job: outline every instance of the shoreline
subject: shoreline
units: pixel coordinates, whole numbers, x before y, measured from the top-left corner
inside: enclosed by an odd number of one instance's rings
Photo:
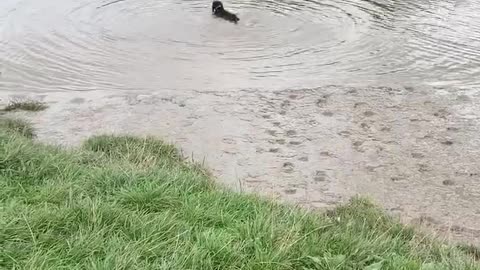
[[[326,209],[345,202],[354,195],[366,195],[405,223],[420,223],[429,226],[454,240],[478,243],[480,239],[480,217],[475,208],[480,201],[475,194],[480,190],[479,173],[475,161],[480,157],[479,126],[480,112],[478,96],[445,92],[438,95],[422,89],[381,87],[365,88],[330,86],[313,89],[270,92],[241,91],[237,92],[211,92],[191,91],[187,92],[163,91],[152,93],[131,92],[111,93],[98,91],[92,92],[21,93],[0,93],[1,102],[16,98],[30,98],[48,103],[49,109],[35,114],[19,113],[34,123],[40,141],[74,147],[88,137],[102,133],[149,135],[160,137],[182,148],[186,156],[193,156],[194,160],[206,163],[217,179],[232,189],[252,192],[290,202],[312,209]]]

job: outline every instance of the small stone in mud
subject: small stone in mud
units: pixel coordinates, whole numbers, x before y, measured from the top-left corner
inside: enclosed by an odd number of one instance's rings
[[[288,96],[290,97],[288,98],[293,99],[297,99],[298,96],[294,94],[292,94]]]
[[[370,128],[370,126],[366,123],[361,123],[361,125],[360,125],[362,129],[366,130]]]
[[[277,127],[281,125],[281,123],[279,122],[273,122],[273,125]]]
[[[309,157],[307,156],[302,156],[304,157],[300,157],[299,160],[305,162],[309,161]]]
[[[270,148],[269,151],[271,153],[277,153],[281,150],[278,148]]]
[[[271,117],[271,115],[265,114],[261,116],[265,119],[270,119]]]
[[[441,183],[446,186],[451,186],[455,184],[456,183],[452,180],[445,180]]]
[[[321,114],[327,117],[332,117],[333,116],[333,112],[329,111],[325,111]]]
[[[297,190],[293,188],[289,189],[287,189],[283,191],[287,194],[293,195],[291,194],[296,194]]]
[[[445,141],[440,142],[444,145],[445,145],[449,146],[454,144],[453,141],[447,140]]]
[[[292,141],[288,143],[291,145],[299,145],[303,143],[299,141],[298,141]]]
[[[405,89],[406,90],[410,92],[414,91],[414,88],[409,86],[404,87]]]
[[[284,171],[287,172],[292,172],[294,169],[294,164],[290,162],[285,162],[283,165]]]
[[[177,105],[180,107],[184,107],[187,105],[185,103],[181,102]]]
[[[370,117],[372,116],[375,115],[375,113],[371,111],[367,111],[363,113],[365,115],[363,116]]]
[[[286,133],[287,136],[292,137],[290,136],[294,136],[298,133],[294,130],[288,130]]]

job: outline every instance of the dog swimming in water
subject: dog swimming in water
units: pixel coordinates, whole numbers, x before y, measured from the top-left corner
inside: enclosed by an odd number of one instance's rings
[[[212,13],[217,17],[222,18],[226,20],[231,22],[236,23],[240,20],[237,16],[237,15],[230,12],[224,9],[223,4],[221,1],[213,1],[212,6]]]

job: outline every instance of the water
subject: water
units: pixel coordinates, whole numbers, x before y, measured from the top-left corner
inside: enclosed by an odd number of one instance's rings
[[[258,1],[248,0],[224,1],[226,8],[238,14],[241,20],[237,26],[211,17],[210,0],[183,0],[128,0],[111,2],[98,0],[1,0],[0,5],[0,90],[52,91],[121,90],[155,91],[160,89],[181,90],[195,90],[281,89],[313,87],[330,84],[350,84],[383,85],[393,83],[472,89],[480,86],[480,25],[479,0],[438,1],[418,0],[278,0]]]

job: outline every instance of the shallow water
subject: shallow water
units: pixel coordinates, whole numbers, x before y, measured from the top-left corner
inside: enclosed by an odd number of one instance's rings
[[[0,8],[0,90],[54,91],[59,90],[79,91],[88,90],[142,90],[153,91],[161,89],[183,90],[194,89],[200,90],[279,89],[313,87],[329,84],[349,84],[382,85],[393,83],[412,85],[426,84],[436,86],[472,89],[480,85],[480,1],[476,0],[439,1],[427,0],[275,0],[259,1],[247,0],[225,1],[226,8],[238,14],[241,20],[238,26],[213,18],[210,13],[210,1],[201,0],[125,0],[121,1],[81,0],[1,0]]]

